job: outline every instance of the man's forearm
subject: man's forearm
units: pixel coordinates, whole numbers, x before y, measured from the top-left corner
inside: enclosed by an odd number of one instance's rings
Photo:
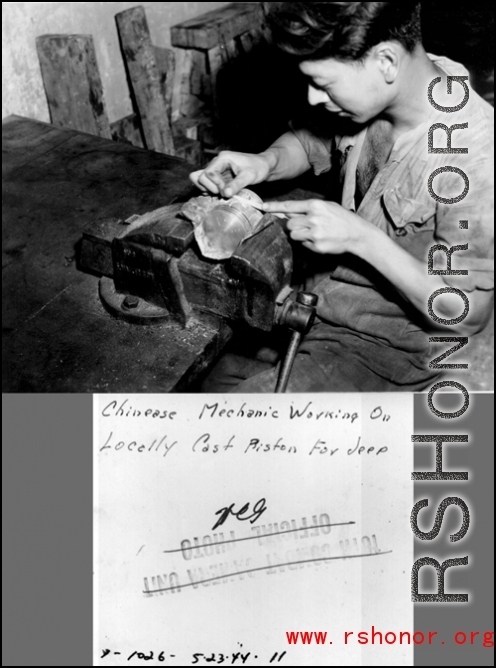
[[[429,318],[427,308],[429,298],[435,290],[448,287],[440,276],[429,275],[427,271],[427,265],[402,248],[380,230],[364,221],[367,226],[366,230],[352,251],[357,255],[368,262],[391,282],[402,297],[408,301],[431,323],[433,328],[437,328],[436,323]],[[480,329],[484,323],[485,302],[488,297],[483,291],[473,291],[470,300],[472,309],[462,323],[449,329],[459,334],[466,335],[474,333]],[[435,298],[434,311],[439,318],[448,319],[456,318],[464,311],[459,296],[447,293]]]
[[[302,174],[310,169],[310,164],[306,153],[301,143],[291,131],[283,135],[279,138],[265,151],[259,155],[267,159],[269,166],[269,174],[266,181],[286,180],[294,178]]]

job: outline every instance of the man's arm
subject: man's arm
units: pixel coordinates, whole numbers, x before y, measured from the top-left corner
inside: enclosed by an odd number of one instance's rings
[[[291,237],[302,242],[304,246],[317,253],[330,254],[352,253],[368,262],[391,282],[402,297],[414,306],[432,329],[440,328],[427,314],[428,299],[435,290],[448,287],[440,276],[428,274],[427,264],[416,258],[401,247],[376,227],[356,214],[335,203],[318,200],[265,203],[265,211],[288,213],[291,217],[288,226]],[[470,310],[466,318],[458,325],[450,326],[449,330],[463,336],[471,335],[481,330],[489,317],[492,290],[474,290],[469,293]],[[433,308],[438,317],[446,319],[458,318],[462,313],[465,307],[457,295],[445,293],[436,298]],[[445,332],[448,328],[440,326]]]
[[[428,301],[434,291],[449,287],[440,276],[428,274],[426,263],[416,258],[400,246],[374,225],[355,243],[355,253],[372,265],[394,285],[397,291],[421,313],[433,329],[441,327],[446,331],[445,327],[437,325],[427,314]],[[468,293],[469,312],[462,322],[449,326],[450,331],[462,336],[470,336],[481,330],[487,322],[489,316],[492,297],[492,291],[475,289]],[[440,318],[449,320],[458,318],[463,313],[465,306],[459,295],[445,292],[436,298],[432,305],[434,313]]]
[[[227,197],[233,196],[243,188],[260,182],[290,179],[296,177],[310,169],[310,164],[305,150],[293,132],[287,132],[278,139],[265,151],[259,154],[252,154],[227,151],[223,151],[204,168],[190,174],[190,178],[196,186],[203,190]]]

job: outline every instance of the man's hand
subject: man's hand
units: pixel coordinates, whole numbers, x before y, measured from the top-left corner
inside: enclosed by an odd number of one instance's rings
[[[428,299],[435,290],[446,289],[447,285],[440,276],[428,274],[426,261],[419,260],[378,228],[354,213],[335,203],[318,200],[302,201],[271,202],[264,205],[264,211],[275,213],[282,212],[290,218],[287,227],[292,238],[302,242],[304,246],[317,253],[330,254],[352,253],[366,261],[390,281],[402,297],[414,306],[425,320],[427,330],[466,336],[478,333],[486,323],[491,309],[492,292],[488,290],[473,290],[470,294],[470,313],[458,326],[437,326],[427,314]],[[450,319],[460,315],[460,298],[450,293],[444,293],[436,299],[436,312],[441,318]]]
[[[223,151],[208,164],[206,168],[191,173],[190,178],[196,186],[204,191],[230,198],[243,188],[266,181],[276,181],[282,179],[293,179],[311,168],[305,149],[293,132],[287,132],[280,137],[264,152],[257,154]]]
[[[204,191],[210,192],[228,198],[236,194],[243,188],[250,185],[260,183],[266,180],[272,167],[271,160],[272,154],[268,151],[261,154],[253,154],[223,151],[203,169],[190,174],[190,178],[196,186]]]
[[[285,213],[290,219],[287,225],[291,238],[302,242],[303,245],[314,252],[324,254],[338,254],[349,252],[357,254],[358,248],[366,239],[369,232],[374,232],[376,228],[356,214],[347,210],[337,203],[313,199],[301,201],[271,202],[264,205],[264,212]]]

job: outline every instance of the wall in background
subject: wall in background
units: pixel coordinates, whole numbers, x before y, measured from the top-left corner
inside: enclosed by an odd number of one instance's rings
[[[2,2],[2,118],[11,114],[18,114],[49,123],[50,119],[35,44],[36,37],[43,34],[91,34],[94,39],[98,63],[103,85],[108,115],[110,123],[133,112],[114,18],[116,13],[138,5],[145,7],[153,43],[158,46],[170,47],[170,26],[229,3],[223,2],[20,2]]]

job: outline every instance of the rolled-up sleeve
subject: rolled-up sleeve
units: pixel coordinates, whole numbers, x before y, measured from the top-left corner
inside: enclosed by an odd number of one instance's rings
[[[315,174],[318,175],[330,170],[331,166],[331,155],[333,144],[333,139],[314,131],[308,123],[308,127],[296,120],[292,120],[289,124],[290,128],[302,145],[307,155],[310,164]]]

